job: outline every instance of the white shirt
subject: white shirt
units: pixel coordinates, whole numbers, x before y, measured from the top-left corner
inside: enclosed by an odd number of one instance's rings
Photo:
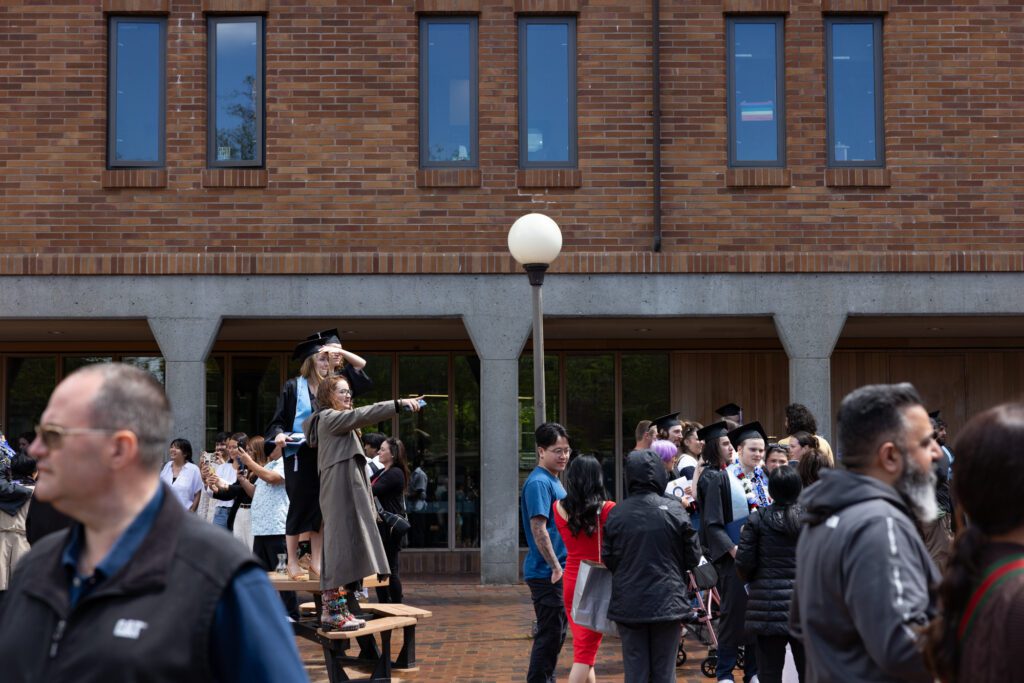
[[[198,466],[189,462],[185,462],[176,479],[173,477],[172,462],[168,461],[163,468],[160,474],[160,479],[170,487],[174,495],[185,509],[190,509],[193,505],[195,494],[203,489],[202,477]]]
[[[237,482],[237,472],[230,461],[221,464],[216,467],[215,472],[216,476],[225,482],[229,485]],[[214,499],[216,507],[226,507],[230,508],[233,504],[233,500],[222,500]]]
[[[284,481],[279,484],[273,485],[269,484],[261,478],[257,478],[251,508],[251,528],[253,536],[272,536],[285,534],[285,526],[289,505],[289,501]],[[268,470],[284,477],[284,468],[283,457],[267,463],[264,467]]]

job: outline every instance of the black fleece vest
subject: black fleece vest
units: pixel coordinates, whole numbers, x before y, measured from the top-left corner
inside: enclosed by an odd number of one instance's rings
[[[210,638],[216,604],[233,576],[253,560],[244,547],[221,530],[186,513],[168,489],[153,526],[128,564],[81,600],[73,611],[69,608],[67,575],[60,558],[69,533],[65,530],[46,537],[20,562],[0,611],[0,680],[11,683],[186,681],[190,682],[213,681],[209,657]]]

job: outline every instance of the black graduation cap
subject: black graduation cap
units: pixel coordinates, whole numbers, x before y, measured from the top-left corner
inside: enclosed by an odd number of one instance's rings
[[[727,403],[714,411],[718,416],[727,417],[741,414],[742,410],[740,406],[734,403]]]
[[[337,329],[333,328],[325,331],[315,333],[309,336],[295,347],[292,358],[295,360],[304,360],[308,357],[318,352],[321,347],[330,344],[340,344],[340,337]]]
[[[706,426],[697,431],[697,439],[704,441],[718,439],[728,433],[727,423],[724,421],[720,421]]]
[[[667,431],[672,427],[681,424],[678,412],[659,417],[653,420],[653,423],[659,431]]]
[[[929,418],[936,421],[940,419],[940,416],[941,410],[936,410],[928,413]]]
[[[759,421],[755,421],[740,426],[728,432],[729,439],[734,448],[738,448],[741,443],[746,440],[752,438],[762,438],[767,444],[767,435]]]

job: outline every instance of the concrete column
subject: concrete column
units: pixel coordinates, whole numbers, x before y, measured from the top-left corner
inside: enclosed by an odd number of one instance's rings
[[[519,459],[518,359],[531,329],[529,310],[524,298],[524,316],[472,314],[464,316],[464,322],[481,362],[481,581],[485,584],[513,584],[519,581],[518,463]]]
[[[846,321],[846,313],[835,315],[820,315],[820,307],[813,313],[777,313],[774,317],[774,322],[789,359],[790,402],[804,404],[816,416],[819,433],[831,442],[832,438],[831,428],[832,422],[830,357]]]
[[[165,388],[173,409],[174,421],[172,438],[185,437],[192,443],[194,452],[198,454],[205,446],[206,414],[206,385],[205,362],[219,330],[220,318],[186,318],[152,317],[148,322],[165,360]]]

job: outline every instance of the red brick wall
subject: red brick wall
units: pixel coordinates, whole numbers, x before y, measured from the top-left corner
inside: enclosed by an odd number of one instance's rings
[[[726,170],[724,8],[743,7],[734,0],[662,2],[663,253],[652,254],[650,5],[629,0],[578,1],[580,172],[562,187],[539,188],[517,171],[516,26],[512,0],[480,0],[480,170],[450,187],[427,187],[418,175],[416,1],[256,2],[267,9],[267,172],[232,176],[204,173],[206,88],[204,3],[197,0],[154,3],[168,6],[167,173],[104,173],[106,110],[106,34],[102,2],[0,4],[0,273],[329,272],[504,272],[516,269],[504,246],[508,227],[522,212],[545,211],[562,225],[565,248],[554,269],[573,272],[1024,270],[1020,209],[1024,204],[1024,106],[1024,4],[974,1],[892,2],[885,20],[886,172],[854,180],[883,186],[843,187],[851,178],[826,173],[822,0],[790,0],[786,27],[788,168],[765,185]]]

